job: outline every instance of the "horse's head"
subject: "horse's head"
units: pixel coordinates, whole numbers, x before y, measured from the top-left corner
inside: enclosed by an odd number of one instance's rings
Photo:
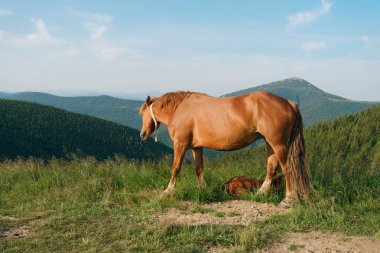
[[[141,140],[146,141],[149,137],[155,130],[155,124],[152,115],[150,106],[153,104],[153,100],[152,100],[149,95],[144,103],[142,104],[140,108],[140,112],[139,112],[142,117],[142,126],[141,130],[140,135]]]

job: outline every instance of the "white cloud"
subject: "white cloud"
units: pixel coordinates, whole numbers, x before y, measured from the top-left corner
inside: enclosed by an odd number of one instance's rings
[[[88,52],[94,56],[101,59],[109,61],[113,61],[121,56],[126,54],[130,57],[134,57],[137,55],[136,52],[123,45],[121,45],[115,41],[110,41],[103,37],[108,30],[114,19],[114,16],[106,14],[81,12],[73,10],[69,10],[71,14],[81,19],[81,24],[89,33],[91,40],[87,43],[86,47],[89,48]]]
[[[0,8],[0,16],[9,16],[14,14],[11,10],[5,9]]]
[[[14,47],[26,47],[31,46],[52,45],[60,45],[65,44],[65,41],[61,38],[50,35],[48,31],[47,27],[45,23],[42,19],[38,18],[31,18],[30,21],[34,24],[35,31],[25,35],[7,32],[8,31],[0,31],[0,43],[3,44]]]
[[[31,20],[34,24],[36,29],[36,33],[32,33],[26,36],[26,40],[31,43],[35,43],[39,42],[43,40],[47,40],[49,39],[49,35],[45,24],[42,19],[38,19],[32,18]]]
[[[47,28],[43,20],[38,18],[39,19],[32,18],[31,20],[33,23],[36,29],[37,30],[33,33],[29,34],[25,37],[25,39],[27,43],[35,45],[45,43],[53,43],[58,42],[61,40],[59,38],[51,36],[48,32]]]
[[[304,26],[310,24],[314,22],[321,17],[327,14],[331,11],[333,3],[332,3],[327,0],[321,0],[321,4],[320,8],[314,10],[302,12],[295,13],[295,14],[288,16],[287,21],[287,28],[290,29],[299,27]]]
[[[85,25],[86,29],[90,32],[90,37],[95,40],[100,38],[107,30],[107,27],[105,25],[93,23],[86,23]]]
[[[113,21],[114,17],[114,16],[106,14],[93,13],[89,13],[76,11],[71,11],[71,13],[77,16],[84,18],[89,19],[102,23],[110,23]]]
[[[113,16],[105,14],[91,13],[82,12],[76,11],[71,11],[72,14],[83,19],[84,19],[83,26],[90,34],[91,39],[96,40],[102,37],[104,33],[108,30],[108,25],[111,24],[114,18]]]
[[[323,41],[311,41],[304,43],[302,46],[302,50],[306,53],[310,53],[314,51],[325,49],[327,46],[327,44]]]

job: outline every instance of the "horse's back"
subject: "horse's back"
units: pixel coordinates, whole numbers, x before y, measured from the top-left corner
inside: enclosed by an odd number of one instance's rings
[[[169,127],[169,133],[172,138],[183,140],[188,139],[193,147],[205,147],[218,150],[235,150],[246,146],[253,142],[262,136],[271,138],[274,133],[280,131],[286,125],[292,125],[286,132],[293,127],[294,108],[284,99],[268,92],[261,92],[261,91],[233,97],[224,97],[220,98],[197,93],[193,94],[179,105]]]
[[[208,96],[200,96],[200,95],[188,100],[178,112],[181,124],[185,121],[191,123],[192,145],[195,147],[205,147],[217,150],[236,150],[248,145],[260,137],[256,130],[254,119],[249,103],[249,95],[238,97],[227,97],[219,98]]]

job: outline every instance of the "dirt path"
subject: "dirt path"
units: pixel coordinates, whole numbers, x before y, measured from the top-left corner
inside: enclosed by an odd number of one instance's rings
[[[290,233],[284,236],[279,243],[277,243],[272,247],[262,250],[261,252],[275,253],[290,252],[338,252],[350,252],[376,253],[380,252],[380,239],[377,239],[369,237],[343,236],[344,235],[316,232],[309,232],[305,233]]]
[[[184,206],[181,210],[173,208],[167,209],[164,213],[155,215],[154,218],[164,222],[193,225],[210,224],[247,225],[254,220],[261,220],[266,219],[275,214],[283,214],[287,213],[291,210],[280,208],[272,204],[260,203],[250,201],[238,200],[229,201],[207,204],[197,206],[190,202],[184,202]],[[313,231],[304,233],[290,233],[283,236],[279,242],[268,248],[264,249],[258,252],[280,253],[285,252],[332,252],[351,252],[376,253],[380,252],[380,240],[372,237],[364,237],[346,236],[338,234],[326,233]],[[229,248],[221,246],[204,249],[208,252],[219,253],[228,252]]]
[[[194,225],[207,224],[217,224],[240,225],[246,226],[253,220],[260,220],[265,219],[274,214],[286,213],[291,210],[280,208],[272,204],[252,202],[253,201],[236,200],[223,202],[213,203],[196,206],[190,202],[185,202],[183,210],[172,208],[168,209],[162,214],[157,214],[154,218],[167,222],[182,224],[190,224]]]

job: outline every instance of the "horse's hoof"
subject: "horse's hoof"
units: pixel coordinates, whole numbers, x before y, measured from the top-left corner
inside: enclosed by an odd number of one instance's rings
[[[166,189],[163,193],[165,195],[169,195],[174,191]]]
[[[159,191],[161,192],[157,193],[158,200],[165,200],[171,197],[170,196],[170,195],[166,193],[164,192],[166,191]]]
[[[260,190],[255,194],[264,196],[268,194],[268,192],[260,191]]]
[[[259,189],[256,194],[259,195],[265,196],[266,195],[270,192],[268,191],[266,191]]]
[[[264,181],[264,182],[260,188],[258,192],[258,194],[263,195],[269,194],[268,193],[271,187],[271,182],[269,181]]]
[[[278,207],[286,209],[293,207],[295,203],[295,201],[288,201],[282,200],[278,206]]]

